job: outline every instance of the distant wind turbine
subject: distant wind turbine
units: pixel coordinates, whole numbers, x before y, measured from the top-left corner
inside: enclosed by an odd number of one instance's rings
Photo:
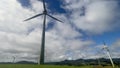
[[[101,62],[100,59],[103,58],[103,54],[102,56],[103,52],[102,53],[103,50],[104,49],[97,51],[95,55],[97,56],[96,59],[99,65],[101,66]]]
[[[113,68],[115,67],[114,63],[110,54],[110,52],[108,48],[105,43],[104,41],[104,44],[103,49],[106,50],[108,56],[111,62]]]
[[[13,63],[15,63],[15,61],[16,57],[14,55],[13,57]]]
[[[45,0],[41,0],[43,1],[43,6],[44,10],[43,13],[38,14],[23,21],[27,21],[40,16],[43,15],[44,16],[43,25],[42,36],[41,45],[41,49],[40,58],[38,62],[38,64],[44,64],[44,59],[45,55],[44,57],[45,49],[45,29],[46,25],[45,27],[46,21],[46,16],[47,16],[53,19],[63,23],[62,21],[56,18],[49,14],[48,15],[47,9],[45,4]]]
[[[85,66],[86,64],[85,59],[85,55],[81,54],[80,53],[81,57],[81,59],[84,61],[82,61]]]

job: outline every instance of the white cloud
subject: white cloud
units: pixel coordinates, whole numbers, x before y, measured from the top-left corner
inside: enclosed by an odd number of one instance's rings
[[[10,61],[12,60],[11,56],[16,56],[16,61],[23,60],[37,61],[39,57],[41,41],[42,27],[42,23],[43,19],[42,16],[26,22],[21,22],[25,19],[34,15],[38,13],[42,13],[43,10],[41,1],[35,0],[30,0],[31,6],[33,7],[29,8],[25,8],[20,5],[20,3],[15,0],[8,0],[10,1],[1,0],[0,3],[0,10],[1,8],[0,15],[0,43],[1,47],[0,48],[0,57],[7,56],[8,59],[7,60],[3,59],[0,59],[2,61],[6,61],[9,59],[9,62]],[[94,55],[93,49],[94,45],[95,45],[93,41],[91,40],[74,39],[77,37],[81,37],[83,36],[82,33],[79,32],[75,30],[76,29],[72,27],[69,22],[74,22],[74,23],[78,28],[91,32],[91,31],[95,31],[96,33],[100,33],[95,28],[96,23],[95,22],[91,23],[92,22],[86,22],[86,19],[89,19],[90,14],[93,14],[91,9],[96,9],[96,7],[92,8],[91,7],[95,5],[89,5],[88,13],[87,16],[79,17],[81,16],[77,15],[81,13],[78,8],[79,8],[81,1],[75,1],[72,3],[70,0],[70,3],[65,6],[69,8],[68,6],[71,5],[70,7],[74,7],[68,10],[70,11],[74,8],[78,9],[73,12],[76,12],[71,14],[72,18],[68,19],[66,15],[62,14],[52,14],[56,17],[65,22],[66,23],[62,23],[54,21],[48,17],[47,20],[47,22],[51,22],[49,21],[55,22],[55,26],[50,30],[46,31],[46,54],[45,61],[60,61],[72,57],[72,59],[77,59],[83,57],[79,54],[83,54],[88,57],[91,55]],[[104,29],[102,30],[103,27],[99,27],[100,32],[104,31]],[[99,16],[98,12],[97,10],[94,14]],[[97,18],[96,17],[91,21],[96,21]],[[109,12],[108,14],[105,14],[105,17],[109,16]],[[88,5],[88,4],[87,0],[86,1],[84,4]],[[105,8],[103,12],[101,13],[107,12]],[[79,4],[74,4],[77,2]],[[72,6],[72,4],[73,4],[76,6]],[[100,16],[100,18],[102,18],[101,14]],[[81,22],[82,20],[82,23],[78,23]],[[101,7],[102,6],[98,7],[101,8]],[[101,23],[102,25],[104,24],[102,23]],[[100,5],[99,3],[98,5]],[[110,19],[109,17],[108,19]],[[93,47],[91,47],[92,45]],[[106,25],[105,26],[106,28]],[[9,58],[8,57],[11,57]]]
[[[113,58],[117,58],[115,57],[119,58],[120,56],[120,52],[119,54],[120,50],[120,39],[116,40],[110,47],[110,51],[112,55]]]
[[[16,61],[23,60],[37,61],[39,57],[41,41],[42,28],[42,24],[43,18],[41,17],[39,17],[35,19],[25,22],[21,22],[25,19],[43,11],[43,8],[39,8],[42,7],[42,3],[36,0],[35,1],[31,0],[31,2],[32,8],[25,8],[20,5],[20,3],[15,0],[8,0],[10,1],[1,0],[0,3],[0,10],[1,8],[0,15],[0,45],[1,45],[0,49],[0,53],[1,53],[0,57],[6,56],[5,59],[0,59],[2,61],[12,61],[12,56],[16,56]],[[74,39],[75,37],[80,36],[81,38],[82,34],[76,31],[75,30],[68,22],[70,21],[64,16],[66,15],[60,15],[58,14],[55,16],[61,19],[65,19],[64,20],[65,23],[61,23],[57,22],[53,28],[52,30],[46,31],[46,61],[60,61],[69,58],[66,54],[68,51],[75,52],[80,49],[88,46],[94,42],[90,41],[86,41]],[[47,21],[51,21],[55,22],[57,21],[54,21],[49,18],[48,19]],[[78,53],[75,53],[76,55],[77,56]],[[74,58],[76,59],[76,57],[75,56]],[[64,57],[61,57],[62,56]]]
[[[42,23],[37,22],[42,18],[36,19],[37,21],[30,20],[32,21],[25,23],[27,22],[21,22],[26,18],[31,16],[31,14],[36,14],[36,12],[30,9],[23,8],[20,4],[20,3],[17,2],[17,0],[11,0],[7,1],[1,0],[0,3],[1,7],[0,5],[1,12],[0,10],[0,34],[1,38],[0,36],[1,41],[0,42],[1,46],[0,49],[2,50],[0,50],[2,54],[5,54],[9,56],[10,58],[13,55],[21,55],[18,57],[20,57],[24,54],[29,54],[25,57],[32,56],[31,54],[33,54],[34,55],[37,51],[34,50],[39,50],[40,46],[40,42],[38,41],[42,40],[40,38],[41,34],[40,36],[41,30],[38,28],[42,26]],[[36,30],[36,28],[39,29],[39,30]],[[34,29],[33,31],[31,30]],[[42,12],[42,9],[41,10]],[[29,33],[30,32],[32,33]],[[38,47],[39,46],[39,49]]]
[[[101,33],[106,32],[114,29],[115,28],[119,27],[120,26],[115,26],[119,24],[118,19],[119,18],[120,18],[118,1],[110,0],[112,1],[96,0],[89,0],[91,1],[85,0],[81,0],[83,1],[79,0],[79,1],[77,0],[72,1],[66,0],[66,2],[64,8],[67,9],[68,13],[69,11],[70,13],[71,18],[68,19],[71,20],[75,25],[76,26],[80,29],[84,30],[85,31],[87,32],[85,33],[99,34],[103,34]],[[85,15],[83,16],[79,16],[84,13]],[[85,10],[82,10],[83,9]]]
[[[30,9],[34,10],[34,12],[38,13],[42,13],[43,11],[43,7],[41,6],[43,6],[42,2],[41,2],[37,0],[30,0],[30,2],[32,6],[32,8]],[[38,8],[38,6],[39,6],[39,7]]]

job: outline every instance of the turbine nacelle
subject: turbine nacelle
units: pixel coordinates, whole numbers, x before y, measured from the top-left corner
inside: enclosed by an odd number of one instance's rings
[[[109,51],[108,46],[107,47],[105,42],[104,41],[104,45],[102,49],[105,50]]]

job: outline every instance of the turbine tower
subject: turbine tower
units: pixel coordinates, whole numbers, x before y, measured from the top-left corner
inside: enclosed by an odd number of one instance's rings
[[[104,44],[103,49],[106,50],[108,56],[111,62],[113,68],[115,67],[114,62],[113,61],[109,50],[104,41]]]
[[[44,60],[45,54],[44,55],[45,51],[45,32],[46,24],[45,26],[46,22],[46,16],[47,16],[55,20],[63,23],[62,21],[56,18],[49,14],[48,15],[47,9],[45,4],[45,0],[41,0],[43,1],[43,9],[44,7],[43,13],[38,14],[29,18],[23,21],[27,21],[40,16],[43,15],[44,16],[43,25],[42,35],[41,44],[41,50],[40,57],[38,63],[39,64],[44,64]]]

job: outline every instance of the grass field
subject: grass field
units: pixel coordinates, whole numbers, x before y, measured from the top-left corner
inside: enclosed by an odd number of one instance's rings
[[[0,68],[113,68],[110,66],[103,67],[95,66],[65,66],[51,65],[32,65],[18,64],[0,64]],[[118,68],[117,66],[116,68]]]
[[[83,66],[85,67],[81,66],[83,67],[77,66],[64,66],[52,65],[31,65],[19,64],[0,64],[0,68],[94,68],[91,66]]]

